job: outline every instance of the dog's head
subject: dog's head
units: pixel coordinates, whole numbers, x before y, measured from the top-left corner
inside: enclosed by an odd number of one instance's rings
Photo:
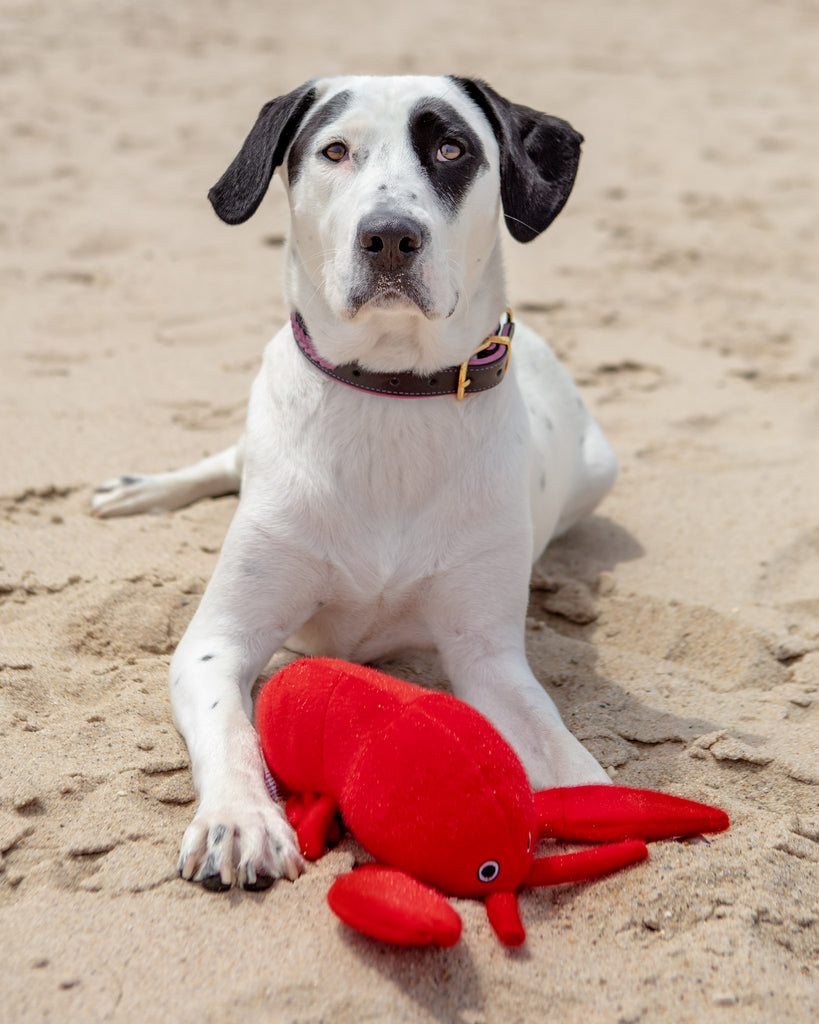
[[[501,205],[509,232],[519,241],[530,241],[547,227],[565,204],[575,179],[582,137],[564,121],[506,101],[482,81],[444,77],[344,77],[311,82],[265,105],[234,161],[208,195],[218,215],[228,223],[242,223],[257,210],[276,168],[282,166],[292,212],[289,286],[297,302],[318,301],[339,324],[364,321],[380,312],[403,312],[434,322],[449,319],[481,293],[488,264],[497,257],[499,212]],[[492,296],[496,313],[504,296]]]

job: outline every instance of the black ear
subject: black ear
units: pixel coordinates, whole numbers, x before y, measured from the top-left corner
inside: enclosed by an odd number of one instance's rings
[[[504,99],[483,81],[455,77],[455,81],[482,110],[493,129],[500,149],[501,196],[506,225],[512,236],[519,242],[530,242],[550,224],[562,209],[572,189],[577,171],[583,137],[565,121]]]
[[[290,93],[270,101],[264,106],[235,159],[208,195],[215,211],[220,218],[230,224],[241,224],[253,215],[263,199],[275,170],[283,161],[285,153],[302,120],[316,99],[316,91],[309,82]]]

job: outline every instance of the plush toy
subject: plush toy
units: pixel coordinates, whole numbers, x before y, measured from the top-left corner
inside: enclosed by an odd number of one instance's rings
[[[280,789],[289,795],[287,810],[305,858],[319,858],[335,828],[337,811],[356,839],[381,863],[367,865],[337,879],[327,895],[331,908],[348,925],[376,939],[402,945],[454,945],[461,933],[461,920],[444,895],[484,900],[491,925],[504,945],[517,946],[526,939],[514,896],[520,887],[565,883],[593,878],[647,857],[646,840],[720,831],[728,827],[728,815],[715,808],[659,793],[602,785],[533,792],[521,763],[510,746],[481,714],[454,697],[412,685],[367,668],[331,659],[314,658],[294,662],[266,683],[256,705],[256,722],[265,759]],[[545,837],[606,843],[591,849],[552,857],[534,857],[536,841]]]

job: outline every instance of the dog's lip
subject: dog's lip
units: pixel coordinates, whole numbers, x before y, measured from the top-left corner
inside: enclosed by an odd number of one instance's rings
[[[414,281],[403,276],[399,277],[379,278],[371,287],[356,289],[348,297],[348,301],[344,311],[345,318],[352,320],[356,318],[362,310],[368,307],[372,309],[392,309],[411,306],[417,308],[428,320],[440,319],[432,305],[428,291],[423,285],[419,285]]]

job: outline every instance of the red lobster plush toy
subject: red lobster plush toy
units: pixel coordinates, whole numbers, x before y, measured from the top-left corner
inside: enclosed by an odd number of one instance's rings
[[[290,795],[286,810],[307,859],[320,857],[338,812],[356,839],[382,863],[364,866],[338,878],[327,895],[331,908],[348,925],[376,939],[402,945],[454,945],[461,933],[461,920],[444,895],[484,899],[490,923],[503,943],[515,947],[525,940],[515,894],[522,885],[556,884],[594,878],[648,856],[644,841],[727,829],[728,815],[715,808],[663,794],[602,785],[533,792],[522,765],[511,747],[479,712],[451,696],[412,685],[358,665],[318,658],[294,662],[268,681],[257,700],[256,721],[266,762],[279,787]],[[543,837],[602,842],[606,845],[562,856],[534,857],[535,843]]]

